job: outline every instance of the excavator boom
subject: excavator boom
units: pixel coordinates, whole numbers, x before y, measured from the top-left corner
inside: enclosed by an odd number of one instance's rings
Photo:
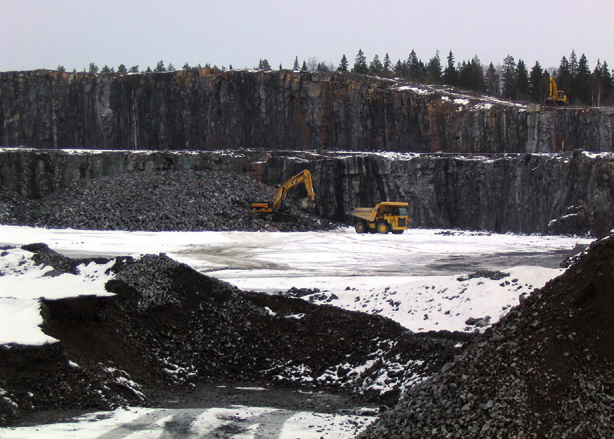
[[[264,202],[255,202],[251,204],[251,212],[256,214],[265,215],[270,219],[278,218],[283,216],[283,212],[287,209],[286,197],[289,191],[300,184],[304,184],[306,188],[309,197],[312,203],[315,201],[315,193],[313,188],[313,184],[311,172],[309,170],[305,169],[282,184],[278,190],[275,198],[272,203]]]

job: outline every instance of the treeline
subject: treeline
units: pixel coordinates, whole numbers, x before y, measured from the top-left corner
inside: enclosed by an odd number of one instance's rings
[[[543,104],[549,94],[549,85],[551,75],[555,80],[559,89],[565,91],[569,105],[586,106],[614,106],[614,87],[613,76],[606,61],[598,61],[591,71],[587,57],[583,54],[578,58],[574,50],[568,58],[563,56],[558,68],[544,69],[538,60],[530,70],[522,59],[515,60],[514,56],[508,55],[501,64],[496,66],[491,62],[486,67],[476,55],[470,60],[457,63],[451,50],[443,63],[438,52],[425,64],[412,49],[407,59],[393,63],[387,52],[382,60],[377,54],[369,63],[362,50],[359,50],[351,66],[344,53],[338,65],[322,62],[313,57],[301,63],[296,56],[292,69],[298,71],[344,71],[390,78],[401,78],[416,83],[451,86],[512,101],[527,102]],[[101,69],[94,63],[90,63],[88,70],[89,74],[110,73],[126,74],[140,72],[138,65],[127,68],[123,63],[116,69],[105,66]],[[159,61],[154,69],[148,67],[142,72],[149,73],[176,71],[175,67],[171,64],[166,67],[163,61]],[[261,59],[255,69],[272,70],[268,60]],[[192,66],[185,62],[181,70],[202,69],[202,65]],[[219,69],[206,63],[205,68]],[[58,66],[58,71],[64,71],[63,66]]]
[[[368,64],[364,52],[360,49],[351,68],[345,55],[341,59],[338,70],[388,77],[400,77],[416,83],[452,86],[508,100],[543,104],[549,94],[550,76],[554,78],[560,90],[564,91],[570,105],[587,106],[614,106],[614,85],[612,75],[607,63],[599,60],[591,71],[586,55],[582,54],[579,59],[573,50],[568,60],[564,55],[558,68],[544,69],[538,60],[530,70],[522,59],[516,60],[510,54],[503,60],[503,64],[495,66],[492,62],[486,67],[482,64],[477,56],[468,61],[456,62],[451,50],[443,64],[438,51],[426,64],[419,58],[415,51],[411,51],[407,60],[392,63],[387,53],[382,61],[377,54]]]

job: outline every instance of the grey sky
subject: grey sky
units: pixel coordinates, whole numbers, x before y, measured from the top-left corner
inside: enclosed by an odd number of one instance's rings
[[[377,53],[381,60],[388,51],[393,62],[406,59],[413,48],[425,63],[439,50],[443,64],[451,49],[457,62],[470,59],[476,54],[483,63],[501,64],[507,54],[525,61],[529,69],[539,60],[543,67],[558,67],[562,56],[586,54],[592,70],[599,58],[614,68],[614,1],[610,0],[464,0],[327,0],[278,1],[268,0],[163,0],[0,0],[0,71],[29,70],[40,68],[54,69],[59,65],[80,71],[93,62],[99,66],[138,65],[142,69],[155,66],[160,59],[179,68],[185,63],[241,68],[257,66],[260,59],[267,59],[273,68],[291,68],[296,56],[300,62],[313,58],[337,66],[344,53],[352,66],[358,50],[362,49],[369,62]]]

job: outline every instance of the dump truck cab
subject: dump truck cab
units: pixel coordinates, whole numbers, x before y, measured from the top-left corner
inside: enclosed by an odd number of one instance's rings
[[[410,220],[408,216],[408,202],[392,202],[388,201],[379,203],[374,208],[357,207],[350,210],[348,214],[359,219],[354,226],[357,233],[364,233],[368,232],[385,234],[391,232],[394,234],[401,234],[408,229]]]

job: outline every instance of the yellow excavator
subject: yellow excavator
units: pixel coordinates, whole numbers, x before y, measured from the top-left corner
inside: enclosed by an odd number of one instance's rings
[[[272,203],[266,202],[253,202],[251,205],[251,212],[256,215],[260,216],[272,221],[282,221],[287,219],[291,220],[296,218],[289,214],[291,203],[286,198],[289,191],[304,182],[308,195],[308,199],[303,200],[301,204],[303,208],[309,208],[313,209],[315,206],[315,194],[313,188],[313,184],[311,172],[305,169],[282,184],[278,190],[275,199]]]
[[[559,90],[557,85],[554,79],[550,76],[549,94],[545,101],[546,105],[556,105],[554,106],[563,105],[567,105],[567,97],[563,90]]]

